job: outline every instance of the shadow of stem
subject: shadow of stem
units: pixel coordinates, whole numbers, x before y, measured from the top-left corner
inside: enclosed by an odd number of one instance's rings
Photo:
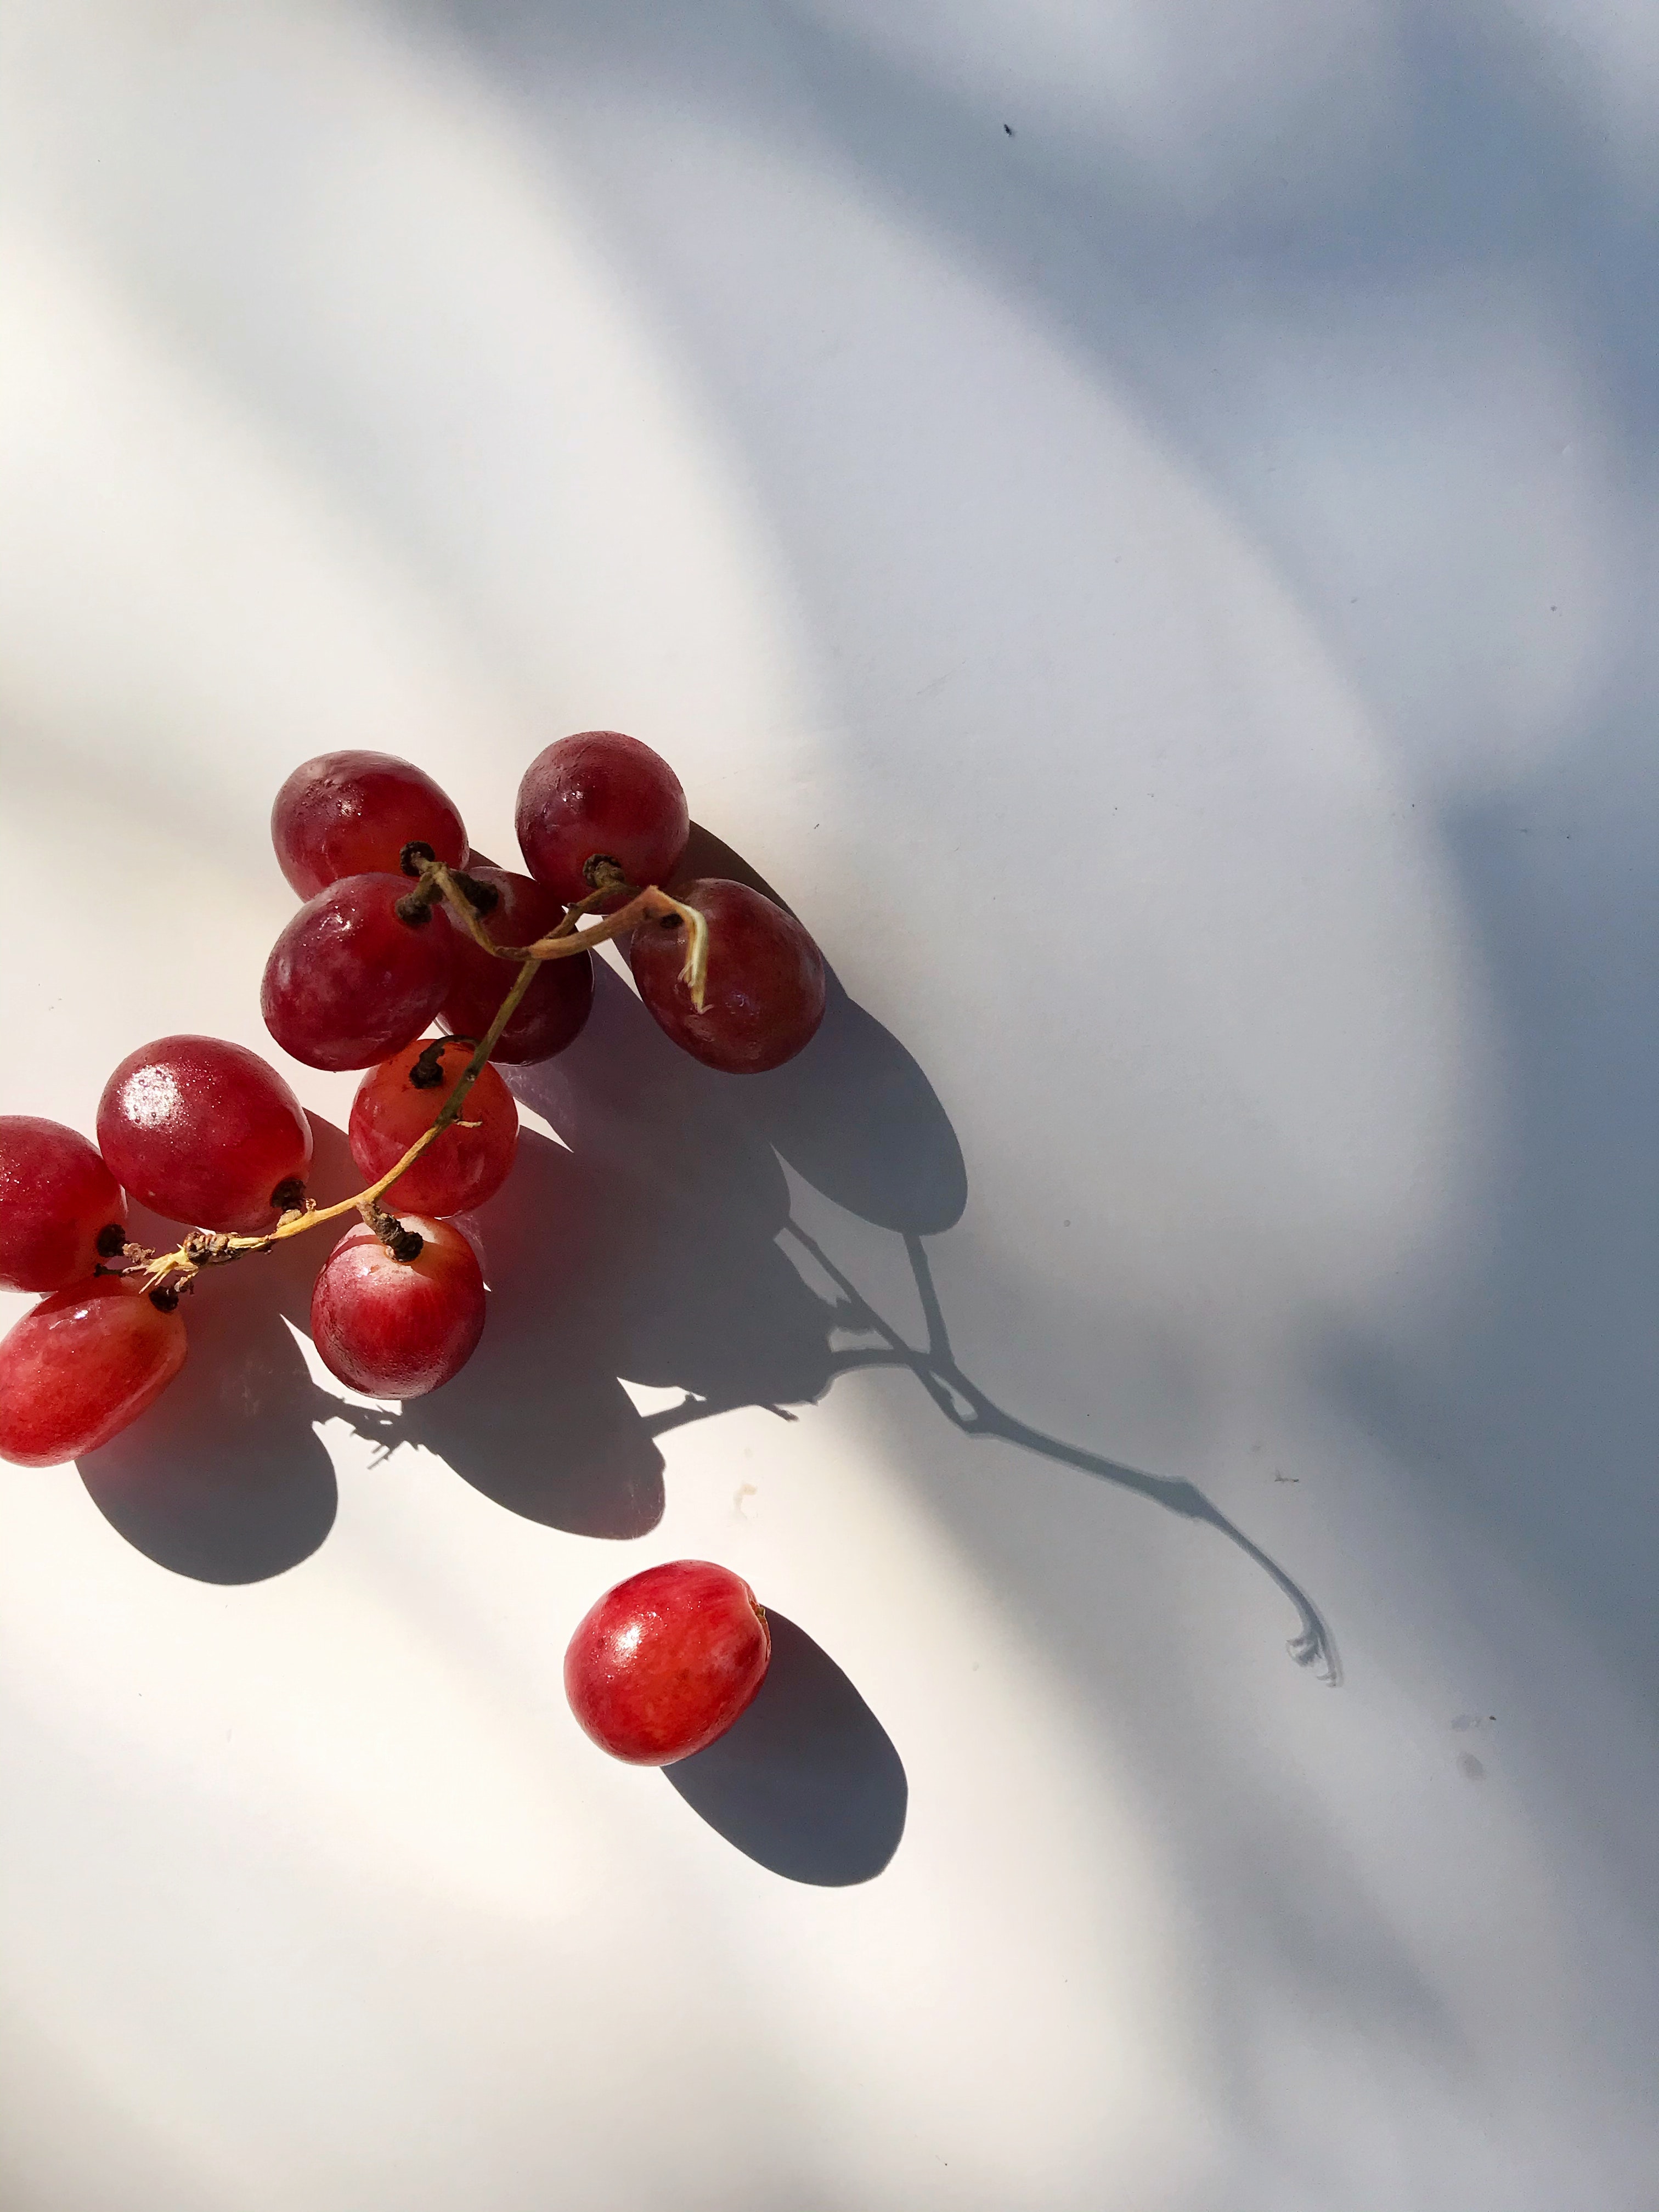
[[[966,1437],[995,1438],[1145,1497],[1170,1512],[1215,1529],[1264,1572],[1291,1603],[1301,1626],[1285,1646],[1291,1659],[1330,1687],[1340,1686],[1343,1671],[1332,1631],[1310,1597],[1285,1570],[1188,1480],[1146,1474],[1039,1431],[997,1406],[962,1369],[955,1356],[922,1238],[907,1231],[902,1237],[927,1323],[927,1342],[924,1348],[913,1347],[877,1310],[811,1236],[791,1220],[787,1230],[841,1294],[840,1325],[850,1331],[878,1336],[882,1347],[852,1348],[830,1353],[831,1382],[842,1375],[878,1369],[899,1369],[912,1373],[951,1424]],[[694,1399],[648,1417],[646,1425],[654,1437],[744,1404]]]

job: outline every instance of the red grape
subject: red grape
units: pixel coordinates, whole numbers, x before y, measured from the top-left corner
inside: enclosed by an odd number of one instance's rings
[[[266,964],[261,994],[262,1012],[270,1033],[287,1053],[315,1068],[338,1070],[371,1066],[420,1035],[434,1017],[450,986],[454,934],[428,911],[418,924],[401,920],[394,908],[411,890],[407,878],[377,872],[349,876],[327,888],[300,909],[278,938]]]
[[[817,1030],[824,1012],[826,988],[823,957],[801,924],[759,893],[732,881],[708,878],[676,889],[675,896],[707,917],[709,939],[704,1009],[697,1011],[679,974],[685,957],[685,926],[673,916],[647,921],[633,932],[629,957],[645,1006],[674,1042],[708,1066],[732,1073],[762,1072],[779,1066],[801,1051]]]
[[[530,872],[569,905],[593,890],[582,872],[588,860],[599,855],[614,860],[631,883],[639,887],[666,882],[684,848],[690,826],[684,790],[668,763],[638,740],[615,731],[592,731],[572,735],[549,745],[532,763],[520,783],[515,817],[519,842]]]
[[[566,1651],[564,1680],[568,1698],[580,1725],[601,1748],[632,1764],[665,1765],[703,1748],[730,1727],[757,1692],[770,1659],[770,1635],[764,1613],[749,1585],[732,1571],[713,1563],[685,1559],[645,1570],[614,1587],[594,1605],[578,1626]]]
[[[80,1133],[47,1119],[21,1115],[0,1117],[0,1288],[45,1293],[91,1275],[100,1257],[113,1257],[123,1242],[127,1206],[118,1184],[96,1149]]]
[[[361,873],[396,872],[404,843],[418,840],[430,846],[434,857],[459,869],[468,850],[466,834],[455,807],[438,786],[418,768],[394,756],[368,750],[347,750],[319,756],[297,768],[284,782],[272,807],[271,837],[283,872],[302,899],[308,899],[341,878]]]
[[[509,1020],[492,1054],[493,1060],[513,1064],[550,1059],[572,1042],[587,1019],[594,993],[592,955],[585,953],[544,963]],[[484,1035],[516,976],[515,968],[484,951],[447,908],[455,941],[453,980],[438,1018],[450,1031],[477,1040]],[[526,945],[550,933],[563,917],[565,907],[552,890],[533,878],[488,866],[475,866],[468,872],[473,880],[498,892],[497,902],[483,918],[495,941],[504,947]]]
[[[106,1443],[154,1401],[182,1366],[186,1354],[185,1325],[177,1310],[162,1310],[136,1285],[118,1276],[103,1276],[58,1291],[23,1316],[0,1343],[0,1458],[28,1466],[49,1466],[81,1457]]]
[[[474,1249],[459,1230],[446,1220],[400,1215],[404,1228],[422,1239],[417,1255],[409,1261],[394,1258],[368,1224],[359,1224],[340,1239],[317,1276],[311,1306],[312,1331],[317,1351],[331,1371],[349,1386],[374,1397],[404,1400],[424,1395],[454,1376],[480,1340],[485,1316],[485,1287]]]
[[[520,1132],[516,1103],[500,1075],[487,1064],[467,1092],[459,1120],[442,1132],[387,1192],[386,1203],[395,1210],[441,1217],[480,1206],[501,1187],[513,1166]],[[411,1046],[366,1074],[358,1088],[349,1116],[349,1139],[354,1162],[370,1184],[387,1172],[434,1120],[471,1058],[471,1046],[453,1038],[434,1040],[429,1046]]]
[[[175,1035],[129,1054],[110,1077],[99,1106],[97,1129],[103,1157],[135,1199],[166,1218],[216,1231],[258,1235],[273,1227],[281,1212],[301,1202],[313,1148],[310,1124],[290,1088],[263,1059],[240,1045],[206,1036]]]

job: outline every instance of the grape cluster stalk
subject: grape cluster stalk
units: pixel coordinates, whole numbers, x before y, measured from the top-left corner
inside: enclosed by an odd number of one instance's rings
[[[368,1395],[403,1401],[441,1387],[461,1370],[482,1337],[488,1297],[477,1254],[459,1217],[491,1197],[510,1173],[518,1138],[517,1107],[493,1064],[550,1059],[580,1034],[592,1000],[592,951],[623,938],[642,1004],[673,1042],[709,1067],[738,1076],[781,1066],[811,1042],[825,1010],[823,957],[799,921],[748,886],[717,878],[677,881],[690,827],[684,791],[665,760],[623,732],[592,730],[550,744],[522,778],[514,821],[526,876],[473,854],[458,809],[424,770],[392,756],[359,750],[319,756],[288,777],[271,810],[275,854],[302,904],[271,949],[259,992],[265,1026],[290,1057],[319,1070],[362,1070],[348,1139],[365,1187],[325,1206],[307,1194],[312,1128],[294,1092],[272,1066],[241,1045],[204,1036],[170,1036],[131,1051],[109,1078],[97,1114],[97,1143],[39,1116],[0,1115],[0,1287],[45,1294],[0,1342],[0,1459],[42,1468],[85,1457],[139,1418],[178,1376],[188,1352],[183,1301],[206,1273],[331,1223],[350,1222],[320,1266],[311,1303],[317,1353],[338,1378]],[[574,1711],[588,1734],[618,1757],[653,1765],[689,1755],[728,1727],[759,1688],[771,1652],[763,1610],[741,1579],[710,1562],[680,1561],[629,1579],[603,1598],[572,1639],[565,1674]],[[128,1239],[128,1197],[186,1229],[178,1244],[158,1254]]]

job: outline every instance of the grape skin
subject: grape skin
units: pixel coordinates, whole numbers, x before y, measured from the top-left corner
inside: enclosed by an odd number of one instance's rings
[[[646,1570],[608,1590],[579,1624],[565,1654],[564,1684],[574,1715],[590,1738],[615,1758],[639,1765],[664,1765],[702,1750],[730,1727],[758,1692],[770,1659],[770,1631],[749,1584],[728,1569],[704,1560],[680,1560]]]
[[[629,959],[643,1004],[672,1040],[707,1066],[728,1073],[759,1073],[781,1065],[804,1048],[821,1024],[827,996],[823,957],[802,925],[756,890],[726,879],[706,878],[677,888],[675,897],[705,915],[709,940],[704,1008],[697,1011],[680,973],[684,960],[685,927],[672,917],[644,924],[632,933]]]
[[[0,1457],[22,1466],[46,1467],[82,1457],[109,1441],[155,1401],[183,1366],[187,1349],[184,1321],[179,1313],[160,1311],[142,1289],[119,1277],[104,1275],[58,1291],[24,1315],[0,1343]]]
[[[418,926],[400,920],[393,908],[411,890],[405,878],[378,872],[343,878],[303,906],[280,934],[266,963],[260,1002],[267,1027],[283,1050],[310,1066],[333,1071],[372,1066],[420,1035],[432,1021],[450,986],[453,956],[453,933],[431,915]]]
[[[41,1116],[0,1116],[0,1288],[40,1293],[53,1291],[92,1275],[100,1256],[98,1240],[105,1228],[125,1229],[128,1206],[121,1188],[97,1150],[79,1133]]]
[[[353,1227],[336,1245],[317,1277],[311,1305],[312,1332],[318,1353],[337,1379],[370,1396],[403,1401],[424,1395],[452,1378],[475,1350],[484,1324],[486,1292],[478,1261],[470,1243],[451,1222],[404,1213],[402,1224],[424,1239],[418,1257],[409,1262],[395,1260],[366,1224]]]
[[[312,1127],[290,1088],[262,1058],[242,1046],[212,1037],[185,1035],[162,1038],[127,1055],[109,1078],[97,1112],[99,1145],[105,1158],[134,1198],[167,1218],[217,1231],[257,1235],[273,1228],[283,1209],[299,1203],[312,1158]]]
[[[589,731],[557,740],[538,756],[522,779],[516,809],[517,836],[529,871],[568,906],[594,889],[582,872],[586,861],[597,854],[613,859],[635,887],[665,884],[684,852],[690,827],[684,788],[668,764],[642,743],[617,731]],[[600,908],[609,911],[623,902],[620,896]]]
[[[520,1125],[516,1103],[499,1073],[486,1064],[465,1095],[458,1121],[441,1133],[386,1193],[386,1203],[398,1211],[442,1217],[484,1204],[506,1181],[516,1153]],[[460,1041],[447,1040],[435,1059],[441,1080],[427,1088],[410,1080],[415,1068],[432,1064],[422,1044],[412,1045],[369,1072],[358,1086],[349,1116],[349,1138],[352,1158],[368,1184],[379,1181],[432,1123],[468,1065],[472,1048]]]
[[[544,963],[494,1048],[492,1060],[518,1064],[544,1061],[566,1048],[586,1024],[594,996],[592,954],[582,953]],[[489,1028],[517,972],[478,946],[455,915],[445,911],[455,939],[453,979],[438,1018],[451,1033],[479,1040]],[[564,917],[565,907],[550,889],[529,877],[485,865],[470,868],[471,878],[497,892],[497,902],[483,918],[495,942],[505,948],[525,946],[549,934]]]
[[[428,843],[435,858],[455,868],[462,867],[468,850],[466,834],[456,808],[437,785],[421,769],[397,757],[370,750],[343,750],[316,757],[295,769],[284,782],[272,807],[270,836],[283,875],[302,899],[310,899],[331,883],[356,873],[398,872],[403,847],[410,841]]]

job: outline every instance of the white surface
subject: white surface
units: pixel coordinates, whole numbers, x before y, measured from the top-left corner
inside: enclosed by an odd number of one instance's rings
[[[9,2212],[1020,2207],[1096,2212],[1644,2212],[1659,2169],[1656,1903],[1652,493],[1659,16],[1607,5],[969,4],[327,8],[21,3],[6,11],[0,641],[9,920],[4,1107],[89,1125],[107,1067],[152,1035],[199,1028],[260,1046],[258,967],[290,903],[265,846],[265,809],[288,767],[328,745],[380,744],[421,759],[502,859],[521,766],[551,734],[611,722],[666,751],[708,823],[803,913],[853,997],[923,1069],[966,1160],[967,1209],[949,1229],[951,1139],[901,1053],[848,1017],[805,1091],[746,1091],[666,1061],[618,987],[540,1099],[570,1151],[527,1139],[520,1219],[489,1218],[495,1368],[401,1421],[321,1394],[277,1309],[303,1314],[304,1271],[204,1290],[178,1405],[87,1471],[5,1472],[0,1551],[0,2193]],[[886,1868],[854,1822],[832,1886],[746,1856],[660,1777],[611,1766],[577,1735],[558,1686],[568,1627],[618,1574],[683,1553],[726,1559],[846,1670],[903,1761],[908,1814]],[[870,1304],[920,1346],[927,1322],[896,1220],[914,1206],[960,1371],[856,1367],[878,1339],[784,1225],[785,1206]],[[1341,1648],[1340,1690],[1285,1656],[1298,1615],[1223,1515],[1316,1605]],[[313,1111],[343,1122],[352,1084],[288,1070]]]

